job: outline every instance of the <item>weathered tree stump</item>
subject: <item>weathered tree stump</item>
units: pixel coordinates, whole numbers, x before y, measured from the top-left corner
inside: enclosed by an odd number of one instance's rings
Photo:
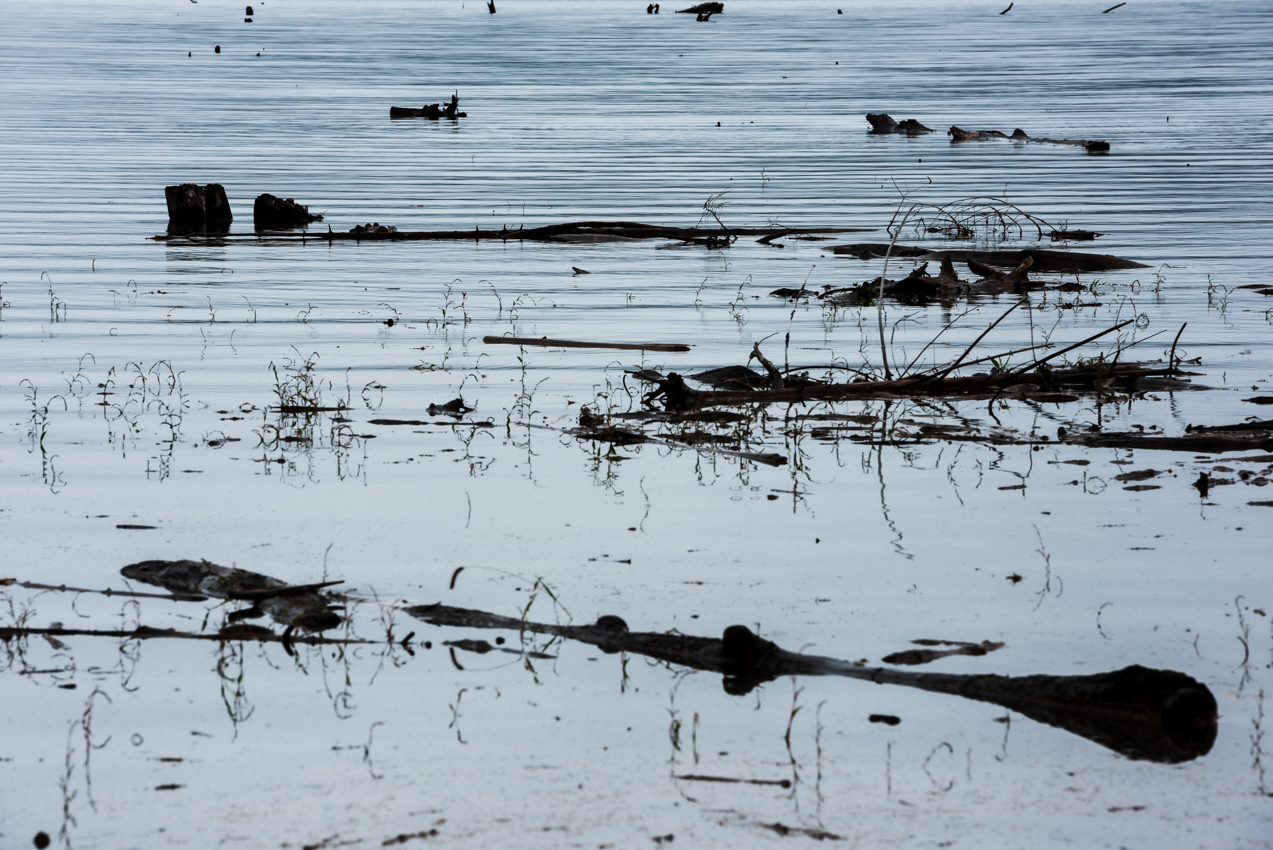
[[[226,230],[233,219],[231,209],[222,184],[209,184],[202,186],[192,183],[164,187],[169,216],[169,229]]]
[[[308,206],[298,204],[291,198],[282,199],[265,192],[256,198],[254,206],[254,230],[283,229],[305,225],[311,222],[324,220],[322,214],[310,214]]]

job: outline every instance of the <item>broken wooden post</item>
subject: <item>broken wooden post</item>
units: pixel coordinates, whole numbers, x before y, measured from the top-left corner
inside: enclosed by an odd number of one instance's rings
[[[208,184],[204,186],[191,183],[164,187],[169,216],[169,229],[227,230],[233,217],[224,188],[221,184]]]

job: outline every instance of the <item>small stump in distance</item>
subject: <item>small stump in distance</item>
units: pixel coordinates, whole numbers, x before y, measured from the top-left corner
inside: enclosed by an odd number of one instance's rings
[[[264,230],[283,229],[306,225],[311,222],[324,220],[322,214],[310,214],[308,206],[296,203],[292,198],[280,198],[265,192],[257,197],[254,204],[254,229],[258,231]]]

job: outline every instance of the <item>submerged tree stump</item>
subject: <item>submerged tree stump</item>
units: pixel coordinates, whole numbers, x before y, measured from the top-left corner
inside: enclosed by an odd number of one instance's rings
[[[204,186],[191,183],[164,187],[169,216],[169,228],[210,230],[228,226],[233,217],[226,193],[221,184],[208,184]]]
[[[310,214],[308,206],[296,203],[292,198],[279,198],[265,192],[256,198],[254,206],[254,228],[259,231],[280,228],[288,228],[305,225],[311,222],[324,220],[322,214]]]

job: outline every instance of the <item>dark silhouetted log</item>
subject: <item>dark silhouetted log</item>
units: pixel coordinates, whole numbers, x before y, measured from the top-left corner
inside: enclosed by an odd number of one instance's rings
[[[1019,128],[1014,130],[1010,136],[999,131],[992,130],[986,131],[966,131],[952,125],[947,134],[951,136],[953,142],[960,142],[993,139],[1055,144],[1081,147],[1090,153],[1104,153],[1110,150],[1110,144],[1104,141],[1070,140],[1031,137]]]
[[[1032,260],[1031,270],[1035,272],[1059,272],[1064,273],[1108,271],[1126,269],[1147,268],[1144,264],[1111,255],[1061,251],[1032,248],[1017,251],[933,250],[914,246],[894,245],[890,255],[895,258],[912,258],[926,260],[940,260],[948,258],[955,262],[975,261],[982,264],[1011,269],[1019,267],[1027,256]],[[861,259],[878,259],[883,257],[890,247],[887,243],[860,243],[847,245],[828,246],[827,250],[835,254],[848,254]]]
[[[246,234],[219,234],[214,238],[251,238],[254,242],[262,237],[300,241],[319,239],[331,241],[351,240],[360,241],[435,241],[468,240],[586,243],[656,239],[673,239],[685,242],[706,245],[711,237],[721,237],[722,232],[718,229],[672,227],[632,222],[582,221],[525,229],[438,231],[333,232],[309,233],[270,232]],[[728,231],[735,235],[780,235],[794,232],[805,233],[842,233],[871,232],[874,228],[814,227],[795,230],[788,228],[735,228]],[[152,237],[155,241],[202,237],[204,233],[159,235]]]
[[[495,336],[485,336],[482,341],[486,344],[507,344],[523,346],[566,348],[612,349],[669,352],[690,352],[690,345],[665,343],[626,343],[592,342],[544,338],[530,338]]]
[[[881,113],[868,113],[865,117],[872,127],[872,134],[891,134],[918,135],[935,131],[923,125],[915,119],[907,119],[901,122],[897,122],[887,114]]]
[[[704,2],[683,10],[678,10],[678,13],[683,13],[700,15],[705,14],[717,14],[722,13],[724,4],[721,2]]]
[[[838,676],[916,688],[1001,705],[1043,723],[1069,731],[1131,758],[1171,764],[1197,759],[1210,751],[1217,735],[1217,704],[1209,688],[1182,673],[1133,665],[1116,671],[1086,676],[1010,676],[922,673],[886,668],[871,668],[836,659],[790,652],[738,625],[727,627],[720,639],[678,634],[631,632],[621,617],[605,615],[589,626],[565,626],[539,623],[437,604],[404,609],[413,617],[434,625],[548,634],[592,645],[607,653],[629,652],[690,668],[723,674],[724,690],[735,695],[747,694],[759,684],[785,676]]]

